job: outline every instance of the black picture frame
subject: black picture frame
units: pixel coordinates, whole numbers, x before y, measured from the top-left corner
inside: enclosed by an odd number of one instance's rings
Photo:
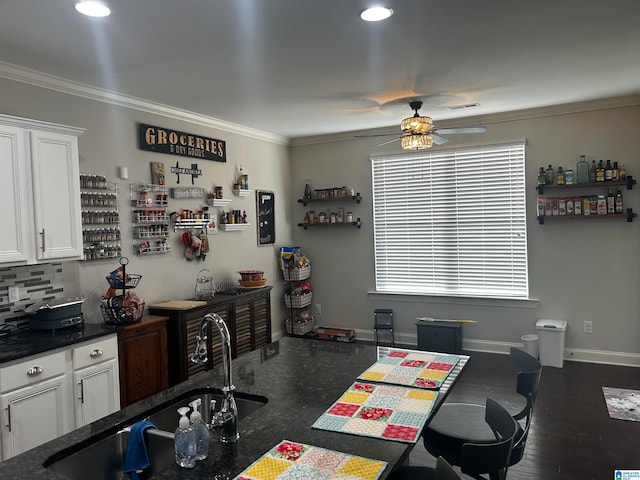
[[[274,244],[276,239],[275,230],[275,196],[273,191],[261,190],[256,190],[256,208],[257,240],[258,246],[262,246]]]

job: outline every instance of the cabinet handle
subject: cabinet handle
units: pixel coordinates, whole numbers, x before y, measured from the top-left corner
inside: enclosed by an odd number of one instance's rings
[[[103,355],[103,351],[99,349],[95,349],[90,353],[90,357],[93,358],[99,357]]]
[[[43,368],[39,366],[32,366],[27,372],[27,376],[35,376],[40,374],[43,373]]]
[[[7,411],[8,427],[9,432],[13,431],[12,430],[11,425],[11,405],[10,403],[7,407]]]
[[[40,233],[42,237],[42,251],[43,253],[46,252],[45,241],[45,229],[42,229],[41,233]]]
[[[84,382],[82,379],[80,382],[80,400],[83,405],[84,403]]]

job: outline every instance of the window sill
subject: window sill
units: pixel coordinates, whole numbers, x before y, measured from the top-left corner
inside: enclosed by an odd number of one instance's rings
[[[390,300],[392,296],[394,301],[403,302],[415,302],[439,304],[449,304],[466,305],[483,306],[512,307],[537,308],[539,304],[539,299],[525,298],[491,297],[477,297],[453,296],[413,293],[408,292],[404,293],[368,291],[369,297],[375,300]]]

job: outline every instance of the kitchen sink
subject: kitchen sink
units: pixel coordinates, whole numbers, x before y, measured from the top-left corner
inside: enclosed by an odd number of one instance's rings
[[[129,429],[124,429],[75,452],[48,465],[49,469],[68,478],[75,480],[83,480],[87,478],[94,480],[129,480],[129,473],[125,474],[122,469],[129,439]],[[174,437],[173,433],[148,428],[144,432],[150,466],[140,478],[148,478],[160,472],[175,462]]]
[[[44,462],[44,467],[72,480],[83,480],[89,477],[93,480],[129,480],[129,475],[121,472],[129,439],[129,428],[123,428],[105,437],[93,441],[89,439],[73,448],[55,454]],[[155,425],[157,429],[149,428],[144,431],[150,465],[140,476],[142,480],[152,477],[175,462],[174,437],[173,433],[177,427],[179,419],[177,409],[184,406],[197,399],[201,399],[201,412],[203,420],[208,423],[211,419],[210,400],[216,400],[216,410],[219,410],[223,394],[221,389],[210,387],[203,387],[191,390],[149,410],[143,417]],[[233,392],[238,409],[239,421],[250,415],[268,402],[266,397],[239,392]]]
[[[179,417],[177,409],[184,406],[188,407],[189,403],[199,398],[201,399],[200,411],[203,421],[208,424],[211,420],[210,401],[216,399],[216,410],[219,410],[223,396],[222,392],[219,388],[203,387],[186,392],[174,399],[169,403],[155,409],[156,411],[147,415],[147,419],[150,421],[159,429],[173,432],[177,428]],[[266,397],[238,392],[234,392],[234,396],[238,409],[238,417],[239,421],[251,414],[267,403],[268,399]]]

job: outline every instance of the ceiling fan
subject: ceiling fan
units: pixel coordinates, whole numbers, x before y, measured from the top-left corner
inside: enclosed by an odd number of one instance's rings
[[[406,150],[420,150],[430,148],[434,144],[439,145],[450,141],[439,135],[443,135],[469,133],[482,133],[486,132],[486,126],[480,126],[449,128],[437,129],[431,117],[419,115],[418,111],[423,105],[422,101],[414,100],[409,102],[410,108],[415,112],[413,116],[403,119],[401,125],[402,136],[393,139],[373,146],[375,148],[395,141],[401,139],[401,147]],[[386,136],[390,134],[361,135],[357,137]]]

